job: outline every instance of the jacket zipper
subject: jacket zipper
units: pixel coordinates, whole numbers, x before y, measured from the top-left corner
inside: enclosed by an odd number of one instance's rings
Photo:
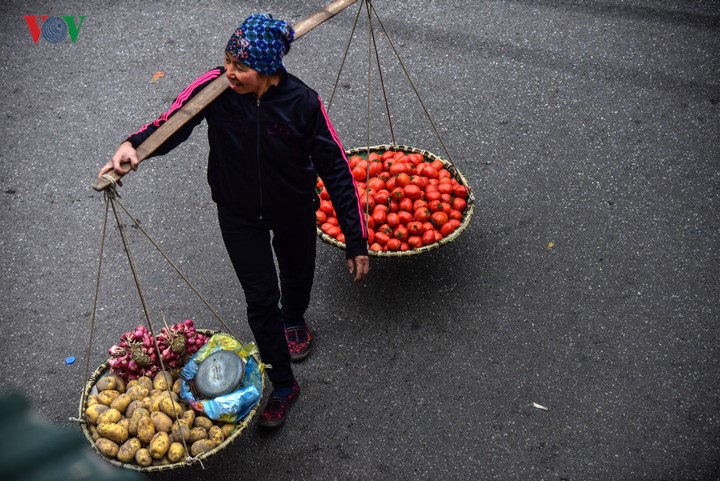
[[[262,166],[260,160],[260,135],[261,131],[260,126],[260,99],[258,96],[256,103],[257,107],[256,124],[256,160],[258,168],[258,180],[260,209],[259,210],[259,219],[262,220],[263,216],[263,201],[262,174],[261,170]]]

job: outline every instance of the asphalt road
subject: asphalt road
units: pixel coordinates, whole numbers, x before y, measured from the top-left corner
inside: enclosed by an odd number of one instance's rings
[[[374,4],[454,162],[470,182],[478,205],[471,225],[453,244],[417,257],[373,261],[369,278],[360,287],[350,282],[339,249],[320,243],[314,296],[308,314],[317,337],[316,352],[295,370],[304,391],[284,428],[268,434],[253,427],[221,453],[199,466],[152,475],[154,479],[437,480],[720,480],[720,411],[718,325],[720,73],[720,15],[717,1],[410,0],[405,2],[374,0]],[[1,323],[0,389],[25,392],[40,416],[70,427],[88,371],[103,362],[105,349],[144,317],[115,228],[109,229],[92,341],[90,335],[104,204],[90,184],[123,137],[166,109],[178,93],[198,75],[219,64],[225,43],[239,21],[257,10],[295,21],[322,8],[325,0],[259,2],[9,1],[0,5],[0,101]],[[205,178],[207,143],[203,124],[185,144],[165,157],[151,159],[125,179],[121,200],[242,338],[250,339],[242,294],[224,250]],[[297,41],[286,60],[287,67],[329,100],[357,9],[353,7]],[[207,329],[221,327],[139,236],[133,242],[152,315],[175,322],[189,317]],[[367,24],[361,21],[330,112],[346,147],[367,146]],[[444,154],[442,146],[388,47],[380,47],[397,142]],[[86,16],[74,42],[34,41],[23,15]],[[391,142],[378,88],[372,91],[370,144]],[[157,70],[166,75],[151,83]]]

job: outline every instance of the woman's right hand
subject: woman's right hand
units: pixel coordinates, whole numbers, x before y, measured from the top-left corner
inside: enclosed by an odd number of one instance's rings
[[[107,164],[100,169],[98,176],[99,180],[105,174],[112,170],[121,176],[126,174],[131,170],[137,170],[139,163],[135,149],[129,141],[126,141],[121,144],[111,159]]]

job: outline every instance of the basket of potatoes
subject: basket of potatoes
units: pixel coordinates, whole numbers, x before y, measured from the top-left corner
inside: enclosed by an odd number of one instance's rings
[[[111,463],[120,467],[146,472],[160,471],[184,467],[213,456],[233,442],[249,425],[257,413],[257,404],[240,421],[233,423],[217,421],[197,412],[179,396],[182,380],[174,370],[160,371],[152,377],[144,376],[128,381],[112,371],[107,360],[89,378],[81,395],[80,410],[81,428],[92,447]],[[255,361],[261,362],[255,353]]]

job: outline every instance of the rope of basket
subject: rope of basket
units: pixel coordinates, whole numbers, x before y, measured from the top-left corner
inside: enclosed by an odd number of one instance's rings
[[[466,214],[460,227],[451,235],[437,243],[408,251],[398,252],[380,252],[370,251],[370,255],[381,257],[403,257],[433,250],[456,239],[459,234],[467,227],[474,210],[474,199],[468,183],[454,164],[447,147],[421,95],[379,15],[370,0],[362,0],[359,6],[332,90],[328,103],[327,111],[331,109],[344,66],[347,60],[354,35],[364,5],[367,16],[368,28],[368,68],[367,91],[367,147],[348,150],[346,154],[358,154],[364,150],[366,158],[372,150],[384,149],[389,150],[399,150],[422,153],[430,158],[441,160],[456,179],[468,189],[470,195]],[[396,139],[385,82],[375,35],[375,28],[373,24],[374,17],[404,73],[444,151],[445,159],[424,150],[398,145]],[[391,144],[371,147],[371,131],[372,65],[373,57],[377,66],[379,81],[382,92],[391,140]],[[323,241],[344,249],[345,245],[318,229],[318,234]],[[365,215],[369,217],[369,193],[366,189],[365,196]],[[371,179],[368,171],[366,178],[366,183]]]
[[[127,233],[127,228],[122,216],[122,212],[140,231],[220,322],[223,326],[233,337],[238,338],[222,317],[209,303],[155,241],[125,207],[119,200],[119,194],[116,190],[116,184],[113,180],[110,187],[104,189],[105,205],[95,290],[85,367],[85,378],[88,379],[89,365],[92,349],[92,341],[97,315],[97,309],[108,220],[110,207],[112,209],[142,306],[149,333],[156,339],[155,332],[141,282],[137,264],[133,255]],[[239,435],[245,428],[256,412],[257,406],[244,419],[245,423],[240,423],[241,429],[236,428],[232,435],[221,445],[201,455],[193,457],[189,456],[185,458],[184,462],[161,466],[151,466],[146,468],[109,459],[111,463],[127,468],[148,471],[170,469],[198,462],[202,465],[202,460],[222,449]],[[98,379],[109,370],[109,365],[106,361],[95,372],[92,378],[88,381],[81,397],[79,417],[69,419],[79,422],[84,433],[94,447],[94,442],[84,419],[84,409],[87,397]],[[156,341],[154,346],[162,371],[167,370]],[[183,436],[182,441],[185,452],[191,452]],[[180,417],[173,402],[173,410],[177,422]],[[168,392],[172,387],[168,386]]]

